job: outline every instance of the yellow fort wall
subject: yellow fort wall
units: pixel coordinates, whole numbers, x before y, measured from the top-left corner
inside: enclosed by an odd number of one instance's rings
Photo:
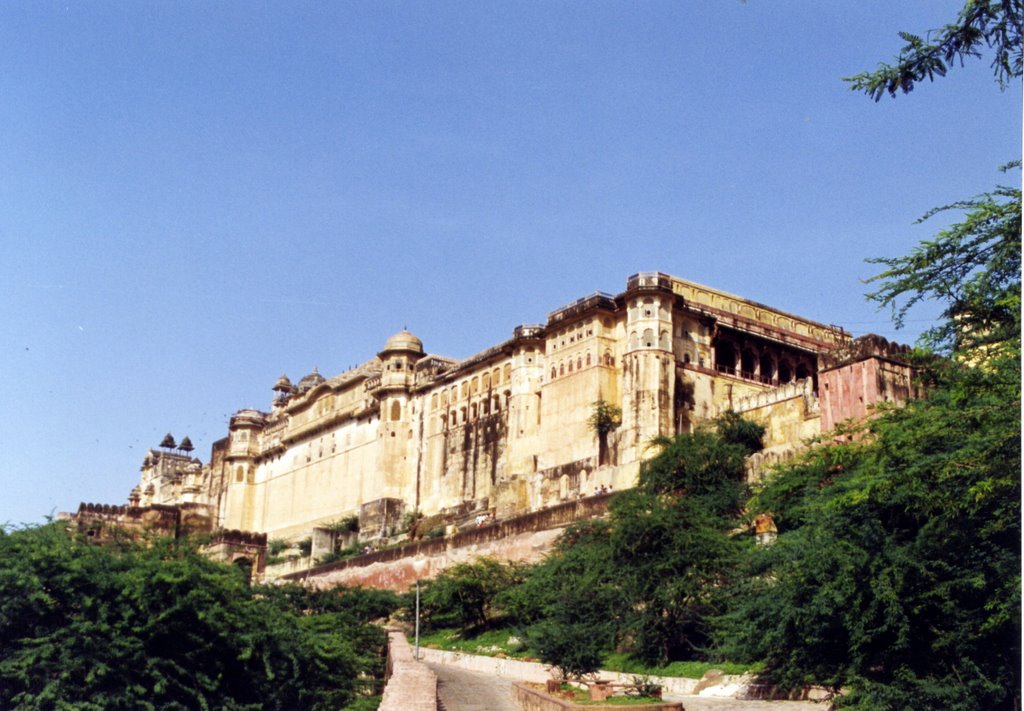
[[[358,367],[329,379],[314,372],[293,386],[283,375],[274,388],[278,395],[269,411],[240,410],[232,419],[227,439],[217,444],[211,464],[193,467],[189,496],[216,509],[219,526],[296,540],[347,516],[360,516],[370,533],[392,532],[402,514],[415,511],[453,521],[491,511],[503,518],[594,493],[600,487],[624,488],[633,485],[653,437],[688,431],[729,408],[744,411],[767,426],[769,447],[780,451],[820,432],[815,386],[819,361],[850,338],[845,332],[661,273],[642,273],[629,278],[626,291],[617,295],[595,293],[550,313],[544,325],[516,327],[510,339],[462,362],[426,353],[417,337],[404,331],[389,339],[381,352]],[[602,444],[590,421],[598,399],[621,409],[621,421]],[[144,469],[143,484],[167,499],[169,488]],[[806,379],[796,384],[796,370]]]

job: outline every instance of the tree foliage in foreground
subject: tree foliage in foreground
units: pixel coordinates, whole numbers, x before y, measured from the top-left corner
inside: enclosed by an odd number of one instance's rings
[[[748,580],[735,589],[729,613],[718,620],[725,652],[735,658],[766,661],[768,677],[788,688],[817,683],[847,691],[839,706],[864,709],[1019,709],[1021,704],[1020,343],[1021,191],[1000,186],[992,192],[930,212],[963,211],[963,219],[905,257],[875,261],[886,266],[872,299],[892,308],[897,322],[920,300],[937,300],[944,306],[943,321],[923,338],[923,345],[949,357],[923,360],[928,397],[883,413],[846,443],[816,447],[794,464],[781,468],[752,503],[752,509],[773,511],[781,533],[774,547],[753,551]],[[902,34],[907,43],[896,63],[847,80],[874,98],[910,91],[917,82],[944,75],[948,65],[991,48],[996,79],[1003,87],[1022,76],[1022,0],[967,0],[956,22],[924,38]]]
[[[366,621],[390,608],[393,602],[364,591],[316,592],[287,587],[250,587],[238,569],[208,560],[189,544],[159,539],[148,546],[127,544],[101,548],[79,540],[57,524],[0,534],[0,707],[24,709],[339,709],[361,697],[383,674],[384,632]]]
[[[955,21],[940,29],[929,31],[924,38],[907,32],[900,32],[900,36],[906,43],[893,65],[882,63],[877,70],[856,75],[847,79],[853,90],[863,91],[877,101],[886,93],[894,97],[898,92],[909,93],[918,82],[944,76],[949,68],[957,63],[962,66],[966,58],[978,58],[985,47],[993,53],[992,66],[995,77],[1001,86],[1005,87],[1022,73],[1022,22],[1024,18],[1024,2],[1020,0],[967,0]]]
[[[963,221],[941,230],[934,240],[923,242],[909,256],[869,260],[887,266],[886,270],[870,280],[881,283],[880,289],[868,296],[883,305],[891,307],[897,327],[902,326],[905,315],[917,303],[924,300],[936,300],[944,304],[943,321],[925,334],[925,344],[937,352],[971,358],[988,358],[1001,351],[1019,346],[1020,321],[1021,227],[1021,189],[1000,185],[994,191],[930,211],[919,222],[946,211],[965,211]],[[1019,160],[1003,168],[1021,167]]]
[[[875,298],[885,304],[904,303],[898,315],[922,297],[939,299],[947,320],[929,334],[928,343],[942,347],[952,357],[928,362],[926,375],[932,386],[925,398],[888,411],[854,434],[853,442],[815,447],[800,461],[778,471],[751,505],[774,513],[781,533],[774,547],[753,553],[749,580],[737,591],[730,613],[721,619],[721,634],[732,657],[765,660],[769,677],[786,688],[815,683],[849,691],[838,705],[863,709],[1019,709],[1021,700],[1020,343],[1020,192],[1006,191],[1007,205],[985,200],[969,204],[965,220],[903,259],[890,260]]]
[[[772,548],[754,551],[749,577],[725,625],[731,658],[764,660],[773,681],[794,689],[810,682],[853,691],[842,705],[866,709],[917,708],[937,709],[1020,708],[1020,390],[1011,383],[1016,372],[1005,362],[990,368],[958,367],[944,373],[941,384],[929,397],[885,414],[870,425],[867,441],[817,448],[796,465],[781,470],[756,500],[760,509],[775,511],[781,534]]]

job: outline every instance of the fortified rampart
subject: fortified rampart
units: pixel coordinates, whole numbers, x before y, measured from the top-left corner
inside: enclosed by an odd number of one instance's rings
[[[652,438],[690,431],[727,409],[741,411],[768,428],[765,462],[782,457],[847,417],[863,417],[876,402],[898,401],[912,394],[909,368],[899,361],[904,349],[877,337],[853,339],[843,330],[656,271],[631,275],[622,294],[596,292],[550,312],[544,324],[515,326],[510,338],[461,361],[426,352],[421,340],[406,330],[389,337],[381,351],[356,367],[329,379],[315,370],[294,383],[284,374],[272,386],[273,398],[267,410],[244,409],[232,415],[226,437],[214,443],[207,464],[190,456],[191,447],[162,446],[149,451],[129,503],[140,510],[157,506],[203,506],[209,517],[208,528],[258,532],[292,547],[292,558],[300,557],[304,538],[339,546],[343,538],[332,534],[345,521],[354,521],[360,543],[384,542],[427,522],[438,532],[484,517],[515,520],[600,491],[633,487]],[[594,425],[598,402],[609,419],[601,428]]]

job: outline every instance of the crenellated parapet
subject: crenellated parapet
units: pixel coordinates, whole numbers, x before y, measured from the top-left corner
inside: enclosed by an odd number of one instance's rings
[[[789,383],[742,398],[735,400],[731,405],[720,405],[715,414],[720,415],[729,410],[741,414],[772,406],[781,402],[799,397],[804,399],[808,412],[817,411],[817,396],[813,389],[813,383],[809,377],[798,381]]]

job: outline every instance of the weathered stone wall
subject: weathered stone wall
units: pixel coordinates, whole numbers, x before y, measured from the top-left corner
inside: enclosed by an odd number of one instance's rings
[[[848,419],[860,419],[868,416],[875,405],[885,402],[900,403],[913,397],[912,369],[908,365],[879,356],[868,356],[858,360],[838,365],[821,373],[822,420],[821,427],[824,432],[830,431],[839,423]]]
[[[422,540],[359,556],[351,559],[292,573],[282,576],[285,580],[301,580],[320,589],[343,585],[354,585],[403,591],[409,589],[417,579],[426,580],[456,564],[471,562],[481,557],[490,557],[506,562],[538,563],[551,548],[565,527],[575,521],[605,515],[612,495],[606,494],[582,499],[492,524],[466,530],[449,537]]]

